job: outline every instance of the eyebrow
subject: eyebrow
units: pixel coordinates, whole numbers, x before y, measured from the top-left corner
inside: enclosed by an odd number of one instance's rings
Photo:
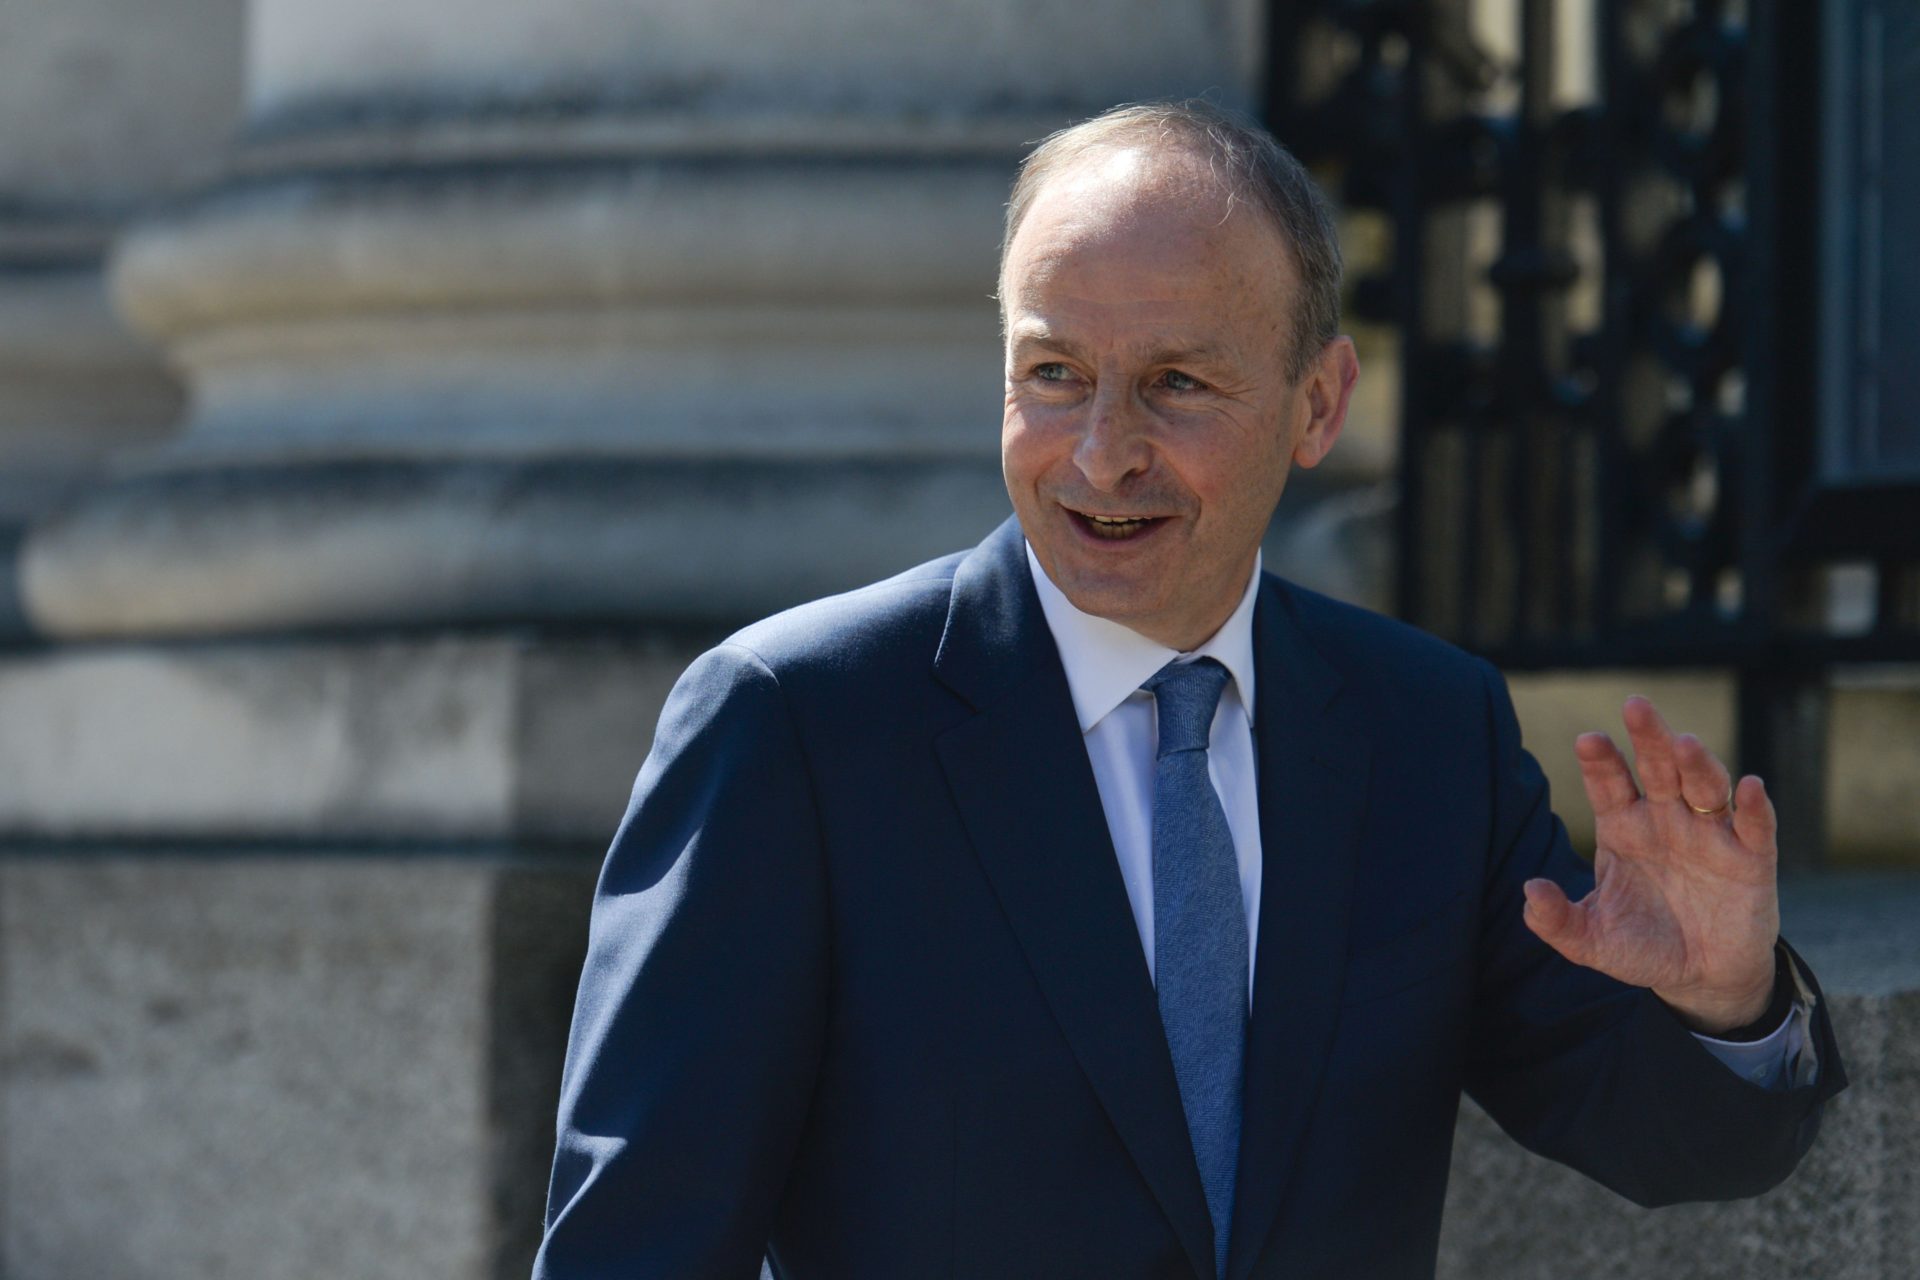
[[[1055,333],[1042,324],[1027,322],[1013,326],[1009,334],[1009,347],[1014,350],[1028,344],[1043,346],[1070,356],[1079,357],[1083,354],[1073,342]],[[1151,352],[1144,362],[1157,365],[1208,364],[1223,358],[1220,349],[1214,345],[1193,345],[1162,347]]]
[[[1215,362],[1223,356],[1219,348],[1205,345],[1161,348],[1148,356],[1148,364],[1205,364]]]
[[[1011,327],[1008,334],[1009,348],[1024,345],[1043,345],[1070,355],[1078,356],[1080,352],[1074,344],[1056,334],[1043,324],[1026,320]]]

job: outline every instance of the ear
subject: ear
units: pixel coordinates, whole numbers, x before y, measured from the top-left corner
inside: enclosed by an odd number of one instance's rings
[[[1308,417],[1294,446],[1293,462],[1303,468],[1314,468],[1331,450],[1342,430],[1359,369],[1356,351],[1350,337],[1342,334],[1325,344],[1312,366],[1302,379],[1299,390],[1305,397]]]

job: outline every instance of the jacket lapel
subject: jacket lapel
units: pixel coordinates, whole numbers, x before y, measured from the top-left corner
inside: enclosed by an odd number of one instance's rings
[[[1369,771],[1369,743],[1355,697],[1340,695],[1342,678],[1301,632],[1283,586],[1271,578],[1262,584],[1255,620],[1259,801],[1263,864],[1259,933],[1244,1088],[1242,1138],[1228,1270],[1229,1280],[1246,1280],[1270,1231],[1307,1121],[1314,1108],[1344,983],[1348,925]]]
[[[938,752],[971,842],[1061,1030],[1126,1147],[1172,1224],[1199,1276],[1213,1273],[1212,1232],[1153,990],[1062,667],[1027,569],[1021,531],[1011,519],[961,564],[935,671],[978,712],[937,740]]]

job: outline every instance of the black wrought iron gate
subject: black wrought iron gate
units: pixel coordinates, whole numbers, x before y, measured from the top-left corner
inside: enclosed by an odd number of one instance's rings
[[[1920,87],[1920,6],[1897,0],[1274,0],[1267,115],[1278,136],[1329,180],[1355,218],[1375,221],[1392,247],[1353,283],[1352,310],[1399,332],[1401,440],[1397,602],[1402,615],[1510,667],[1725,666],[1739,673],[1740,764],[1766,775],[1803,826],[1797,848],[1818,849],[1825,685],[1832,664],[1920,659],[1920,207],[1920,129],[1895,108],[1899,86]]]

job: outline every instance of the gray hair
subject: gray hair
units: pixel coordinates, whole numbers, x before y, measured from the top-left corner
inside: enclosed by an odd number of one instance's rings
[[[1303,166],[1265,128],[1204,100],[1125,104],[1047,136],[1022,162],[1008,202],[1000,256],[1002,279],[1013,237],[1048,179],[1097,151],[1141,144],[1203,158],[1231,200],[1246,200],[1267,214],[1293,254],[1301,285],[1292,313],[1293,349],[1288,355],[1288,378],[1296,381],[1305,374],[1324,345],[1338,335],[1342,260],[1332,208]]]

